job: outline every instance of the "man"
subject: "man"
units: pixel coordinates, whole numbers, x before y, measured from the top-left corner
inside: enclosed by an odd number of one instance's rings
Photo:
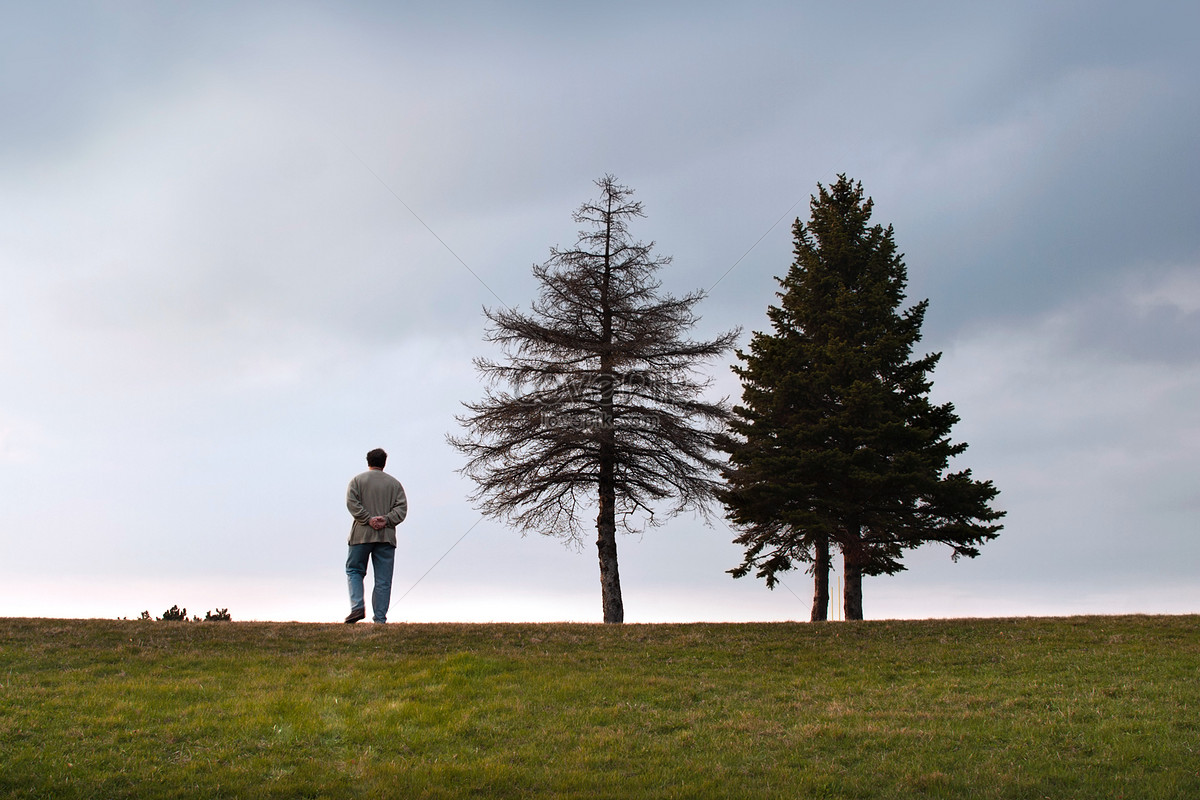
[[[367,453],[368,470],[354,477],[348,487],[346,505],[354,519],[349,538],[349,555],[346,563],[351,609],[344,623],[352,624],[365,618],[364,579],[369,558],[372,565],[375,580],[371,599],[374,623],[385,623],[390,601],[396,546],[396,526],[405,519],[407,512],[406,494],[399,481],[383,471],[387,457],[386,451],[377,448]]]

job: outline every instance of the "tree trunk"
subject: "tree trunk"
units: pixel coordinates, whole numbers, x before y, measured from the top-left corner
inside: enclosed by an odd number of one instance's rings
[[[614,379],[611,356],[605,355],[601,357],[600,396],[600,441],[598,453],[598,469],[599,511],[597,519],[598,538],[597,542],[600,570],[604,623],[623,623],[624,616],[617,557],[615,512],[616,500],[615,466],[616,462],[613,404]],[[608,323],[606,314],[606,337],[608,334]]]
[[[861,545],[854,543],[843,547],[844,575],[844,620],[863,620],[862,590],[862,571],[864,554]]]
[[[810,622],[828,621],[828,612],[830,599],[829,582],[830,560],[830,551],[829,542],[825,540],[816,544],[813,569],[814,581],[814,596]]]
[[[617,557],[615,509],[615,459],[606,435],[600,449],[599,478],[599,511],[597,519],[598,538],[597,543],[599,560],[604,623],[622,623],[624,616]]]
[[[603,619],[604,623],[623,623],[624,615],[617,556],[614,504],[610,500],[607,504],[602,498],[600,515],[597,522],[598,536],[597,543],[599,560],[602,595]]]

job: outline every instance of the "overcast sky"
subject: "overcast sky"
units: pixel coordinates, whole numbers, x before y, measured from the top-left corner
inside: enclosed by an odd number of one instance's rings
[[[958,407],[956,438],[971,445],[957,463],[998,484],[1006,528],[976,559],[952,563],[945,548],[911,552],[906,573],[864,581],[866,618],[1200,611],[1200,62],[1196,3],[1044,2],[992,3],[438,3],[0,3],[0,616],[132,617],[144,610],[228,608],[235,619],[336,621],[346,614],[344,487],[378,445],[409,492],[411,514],[402,528],[391,620],[601,620],[596,552],[513,532],[472,510],[459,455],[444,442],[463,403],[482,396],[470,359],[485,352],[483,306],[526,307],[537,291],[529,267],[576,238],[571,214],[606,172],[635,189],[648,214],[631,232],[675,260],[660,276],[671,293],[710,289],[696,335],[768,329],[765,312],[791,259],[791,220],[807,216],[809,196],[842,173],[861,181],[907,258],[911,302],[930,298],[922,350],[943,352],[933,395]],[[725,574],[742,559],[730,530],[685,516],[619,544],[627,622],[808,619],[812,579],[795,571],[776,590]],[[710,364],[715,396],[741,394],[728,361]]]

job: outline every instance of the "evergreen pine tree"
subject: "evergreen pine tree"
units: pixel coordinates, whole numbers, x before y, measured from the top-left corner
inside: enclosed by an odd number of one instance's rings
[[[767,308],[773,333],[755,333],[735,370],[743,382],[743,403],[736,408],[722,500],[745,548],[743,563],[731,572],[738,578],[753,571],[773,587],[780,573],[807,562],[815,580],[812,620],[827,620],[829,555],[835,546],[844,555],[845,619],[862,619],[862,576],[903,571],[903,552],[930,541],[950,545],[953,558],[978,555],[980,545],[996,537],[1002,513],[989,507],[998,492],[990,481],[974,481],[969,470],[948,473],[950,459],[962,453],[968,445],[950,441],[950,430],[958,420],[952,405],[930,403],[930,374],[941,354],[912,359],[912,350],[920,338],[927,300],[901,311],[908,275],[890,226],[869,225],[873,205],[859,184],[842,176],[829,188],[820,185],[810,204],[811,220],[794,224],[794,262],[781,282],[780,305]]]

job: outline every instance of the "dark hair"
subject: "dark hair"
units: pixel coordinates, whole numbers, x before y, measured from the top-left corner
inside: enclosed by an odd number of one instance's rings
[[[387,454],[382,448],[377,448],[368,452],[366,457],[367,463],[369,467],[373,467],[381,469],[385,466],[387,458]]]

